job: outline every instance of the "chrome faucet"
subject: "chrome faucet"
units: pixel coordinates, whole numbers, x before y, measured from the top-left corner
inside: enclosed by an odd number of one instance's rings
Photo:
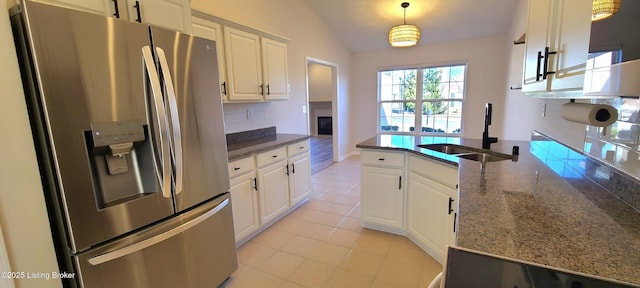
[[[489,125],[491,125],[492,111],[492,104],[487,102],[485,106],[484,127],[482,143],[482,148],[485,149],[490,149],[490,145],[493,143],[497,143],[499,138],[495,137],[489,137]]]

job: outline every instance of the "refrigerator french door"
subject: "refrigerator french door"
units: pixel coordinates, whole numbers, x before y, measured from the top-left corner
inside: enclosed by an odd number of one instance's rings
[[[214,42],[189,35],[128,21],[25,1],[11,14],[39,160],[61,268],[74,271],[77,278],[64,284],[88,287],[173,287],[178,278],[184,281],[179,287],[209,287],[218,285],[236,269],[234,236],[228,196],[229,185],[225,142],[215,46]],[[191,268],[182,271],[174,266]]]

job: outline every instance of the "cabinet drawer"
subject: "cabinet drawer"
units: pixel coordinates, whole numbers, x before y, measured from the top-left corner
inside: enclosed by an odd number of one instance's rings
[[[378,150],[363,150],[361,154],[361,162],[366,165],[388,166],[393,167],[404,167],[404,152],[393,152]]]
[[[437,162],[413,156],[410,156],[408,160],[408,166],[410,171],[428,178],[434,181],[451,188],[456,189],[458,184],[458,169],[454,167],[448,165],[437,163]]]
[[[258,154],[257,154],[256,158],[257,166],[260,167],[267,165],[274,162],[286,160],[287,156],[287,147],[283,146],[283,147],[272,150]]]
[[[253,170],[255,169],[255,164],[253,155],[249,157],[243,158],[229,163],[228,165],[229,173],[229,177],[232,178],[236,176],[240,175]]]
[[[310,148],[310,142],[307,138],[307,140],[301,141],[287,146],[287,152],[288,156],[291,156],[299,154],[306,152],[308,152]]]

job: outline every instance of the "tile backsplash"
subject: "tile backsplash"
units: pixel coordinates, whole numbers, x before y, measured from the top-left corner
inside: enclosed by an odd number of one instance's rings
[[[276,126],[276,117],[272,114],[273,109],[268,109],[270,104],[271,103],[225,103],[223,106],[224,113],[225,129],[226,134],[269,127]]]
[[[610,126],[603,132],[603,128],[592,126],[587,126],[586,139],[585,138],[584,152],[615,167],[639,180],[640,178],[640,99],[618,97],[610,99],[593,99],[593,103],[607,104],[617,108],[619,113],[618,121]]]
[[[620,169],[611,168],[609,164],[605,164],[589,154],[578,151],[538,132],[534,130],[531,140],[531,152],[536,155],[535,151],[543,151],[539,155],[543,155],[548,159],[553,158],[553,161],[542,161],[546,164],[555,172],[567,179],[578,179],[583,176],[589,179],[631,207],[640,212],[640,181]],[[548,164],[553,162],[553,166]]]

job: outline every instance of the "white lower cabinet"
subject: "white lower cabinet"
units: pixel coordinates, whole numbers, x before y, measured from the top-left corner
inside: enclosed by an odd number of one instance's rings
[[[286,161],[280,161],[258,170],[258,187],[260,202],[260,213],[263,224],[276,218],[289,208],[289,189],[288,184],[289,180]]]
[[[254,170],[252,173],[247,173],[231,179],[231,187],[230,191],[232,204],[233,218],[236,242],[239,242],[256,232],[260,227],[259,212],[257,190],[255,184],[256,179]]]
[[[409,237],[414,239],[417,244],[433,257],[442,263],[444,256],[446,246],[455,244],[454,219],[457,215],[456,208],[456,190],[445,186],[428,178],[422,176],[414,172],[410,172],[408,181],[407,220],[407,230]]]
[[[458,171],[455,167],[413,156],[409,156],[408,162],[407,213],[407,236],[438,261],[443,262],[447,245],[455,245],[455,228],[458,208]]]
[[[455,229],[457,215],[458,199],[458,171],[456,167],[413,155],[402,152],[395,152],[380,150],[365,150],[361,154],[362,167],[361,178],[361,211],[363,226],[373,229],[405,235],[435,259],[443,263],[446,245],[455,245],[456,238]]]
[[[309,140],[299,142],[230,162],[228,166],[231,186],[231,196],[236,243],[238,247],[253,237],[258,233],[303,203],[307,199],[311,189],[310,171]]]
[[[364,150],[361,157],[363,166],[361,172],[361,214],[364,227],[400,234],[404,234],[404,185],[403,181],[404,173],[404,153],[390,152],[384,152],[369,150]]]
[[[307,198],[311,190],[310,173],[310,156],[308,152],[292,157],[288,159],[290,172],[289,175],[290,202],[292,206]]]
[[[306,140],[291,144],[287,146],[288,166],[290,170],[289,177],[289,189],[291,206],[295,206],[297,205],[307,198],[311,191],[310,146],[310,140]]]

